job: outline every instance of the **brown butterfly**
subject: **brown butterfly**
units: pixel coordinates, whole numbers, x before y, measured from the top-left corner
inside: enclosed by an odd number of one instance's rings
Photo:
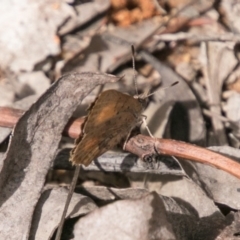
[[[139,96],[135,97],[113,90],[107,90],[100,94],[93,105],[90,110],[83,128],[83,131],[81,135],[76,141],[76,147],[71,151],[70,161],[75,165],[82,164],[87,166],[95,159],[107,151],[114,148],[123,138],[126,138],[131,131],[140,121],[140,116],[144,109],[146,104],[145,98]]]
[[[113,90],[108,90],[101,93],[90,108],[89,113],[84,124],[82,133],[76,141],[75,146],[71,151],[70,160],[76,167],[74,175],[66,202],[58,228],[55,240],[60,240],[63,227],[64,221],[71,198],[78,179],[81,164],[87,166],[95,159],[107,151],[115,147],[124,137],[126,138],[131,131],[137,124],[140,120],[140,116],[145,107],[146,98],[139,96],[135,97]]]
[[[82,133],[76,141],[76,146],[71,150],[70,160],[76,167],[74,175],[66,202],[56,236],[55,240],[60,240],[64,221],[71,198],[78,179],[81,164],[87,166],[95,159],[107,151],[115,147],[124,137],[126,138],[131,131],[137,124],[140,120],[140,116],[145,107],[145,98],[139,96],[135,97],[113,90],[108,90],[101,93],[91,107],[88,115],[85,121]]]

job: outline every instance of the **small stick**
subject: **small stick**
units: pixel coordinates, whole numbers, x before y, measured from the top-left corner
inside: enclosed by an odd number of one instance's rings
[[[25,112],[24,110],[16,109],[8,107],[0,107],[0,126],[3,127],[9,128],[13,128],[19,119],[24,113]]]
[[[179,33],[172,34],[168,33],[170,34],[155,35],[154,38],[158,40],[165,41],[176,41],[191,40],[199,42],[204,41],[220,41],[224,42],[228,41],[239,42],[240,40],[240,36],[239,34],[229,33],[217,35],[198,35],[190,33],[182,32],[177,32]]]
[[[58,228],[57,233],[55,239],[56,240],[60,240],[61,238],[63,227],[65,219],[69,205],[70,205],[71,199],[73,195],[74,190],[76,186],[77,182],[81,167],[80,165],[76,165],[75,172],[74,170],[74,175],[70,186],[66,202],[64,208],[61,218]]]
[[[125,147],[125,150],[134,154],[142,158],[146,155],[150,154],[154,154],[154,151],[159,154],[178,157],[186,159],[204,164],[208,164],[217,168],[223,170],[240,179],[240,163],[222,155],[208,149],[204,148],[191,144],[183,142],[170,139],[164,139],[154,138],[140,134],[131,138],[130,138]]]
[[[8,107],[0,107],[0,127],[13,128],[16,124],[19,119],[24,113],[25,112],[24,110],[16,109]],[[81,126],[83,123],[85,119],[85,117],[82,117],[77,119],[73,118],[70,118],[70,119],[65,127],[63,131],[63,135],[66,136],[68,136],[74,139],[75,139],[80,135],[81,131]]]
[[[125,147],[126,151],[137,155],[141,157],[147,153],[142,152],[143,147],[137,147],[140,143],[143,145],[144,142],[149,144],[149,146],[152,145],[152,148],[158,149],[159,154],[167,155],[172,156],[184,158],[193,161],[214,166],[229,173],[234,176],[240,179],[240,164],[227,157],[204,148],[196,146],[192,144],[186,143],[179,141],[168,139],[162,139],[152,138],[147,136],[141,135],[137,135],[137,136],[130,138]],[[0,107],[0,126],[5,127],[14,127],[18,119],[16,115],[22,115],[23,111],[4,107]],[[81,132],[81,125],[85,118],[81,118],[73,121],[67,128],[65,126],[64,134],[70,136],[68,137],[77,138]],[[3,116],[3,114],[7,114],[9,116]],[[13,121],[17,118],[16,122]]]
[[[134,82],[135,90],[137,96],[139,95],[138,92],[138,88],[136,79],[136,75],[135,60],[135,49],[133,45],[131,45],[132,58],[133,72],[133,78]]]

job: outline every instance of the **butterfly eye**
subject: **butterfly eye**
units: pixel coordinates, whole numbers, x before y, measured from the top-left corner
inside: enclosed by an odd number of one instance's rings
[[[142,98],[138,98],[138,101],[143,105],[145,105],[146,101],[146,99]]]

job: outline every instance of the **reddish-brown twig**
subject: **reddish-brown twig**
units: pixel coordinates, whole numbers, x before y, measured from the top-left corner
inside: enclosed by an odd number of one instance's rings
[[[156,154],[160,154],[173,156],[183,158],[201,163],[210,165],[225,171],[235,176],[240,179],[240,163],[237,162],[229,158],[217,153],[205,148],[179,141],[168,139],[164,139],[152,138],[148,136],[140,135],[131,138],[126,145],[125,149],[130,152],[137,155],[142,158],[147,155]]]
[[[211,165],[215,167],[223,170],[235,176],[240,179],[240,164],[227,157],[204,148],[195,145],[169,139],[162,139],[152,138],[148,136],[141,135],[137,135],[137,136],[130,138],[125,147],[125,150],[142,157],[156,153],[173,156],[184,158],[193,161],[199,162],[205,164]],[[24,112],[23,110],[9,108],[7,107],[0,107],[0,126],[5,127],[12,128]],[[77,138],[81,132],[81,126],[84,121],[84,118],[80,118],[78,119],[70,119],[64,130],[63,134],[68,136],[72,138]]]
[[[0,125],[1,127],[12,128],[14,127],[18,120],[22,115],[24,112],[23,110],[11,108],[9,107],[0,107]],[[84,116],[83,118],[79,118],[77,119],[71,118],[68,122],[63,132],[63,135],[68,136],[75,139],[78,137],[81,132],[81,125],[82,125],[84,121]]]

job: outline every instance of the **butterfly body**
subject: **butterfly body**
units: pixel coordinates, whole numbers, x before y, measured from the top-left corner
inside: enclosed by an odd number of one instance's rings
[[[83,132],[80,137],[76,141],[76,145],[71,154],[70,160],[74,164],[84,164],[85,166],[89,165],[91,161],[95,159],[107,151],[114,148],[124,137],[126,137],[139,121],[139,117],[144,109],[144,101],[141,100],[115,90],[108,90],[101,93],[93,105],[90,110],[83,128]]]

